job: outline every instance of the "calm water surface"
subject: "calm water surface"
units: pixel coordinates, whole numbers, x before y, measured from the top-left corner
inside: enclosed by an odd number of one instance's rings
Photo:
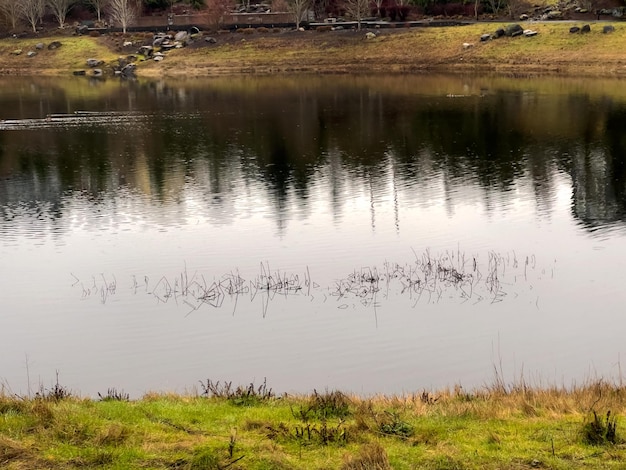
[[[593,377],[617,378],[625,346],[626,178],[626,99],[622,82],[429,76],[341,77],[243,78],[162,82],[2,79],[0,88],[0,380],[16,394],[53,385],[58,370],[60,383],[82,394],[93,396],[114,386],[136,396],[150,390],[185,392],[207,378],[244,383],[264,381],[279,392],[307,392],[328,387],[359,393],[405,393],[460,384],[468,388],[491,382],[496,364],[508,382],[517,378],[566,385]]]

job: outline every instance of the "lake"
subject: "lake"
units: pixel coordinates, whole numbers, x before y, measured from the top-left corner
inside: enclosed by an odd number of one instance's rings
[[[621,380],[621,355],[625,353],[626,253],[626,95],[621,81],[547,78],[416,75],[363,77],[333,76],[243,77],[169,81],[12,78],[0,79],[0,378],[6,390],[25,395],[59,383],[84,396],[96,396],[112,387],[138,397],[149,391],[192,392],[205,380],[263,383],[280,393],[336,389],[359,394],[404,394],[460,385],[469,389],[493,383],[495,373],[508,383],[522,379],[534,384],[568,385],[594,379]]]

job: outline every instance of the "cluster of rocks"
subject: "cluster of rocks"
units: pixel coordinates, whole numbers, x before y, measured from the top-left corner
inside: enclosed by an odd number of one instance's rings
[[[33,57],[37,55],[41,51],[45,50],[46,48],[45,44],[40,42],[35,45],[34,50],[30,50],[25,53],[29,57]],[[61,42],[57,41],[52,41],[47,47],[48,50],[54,50],[62,46]],[[13,55],[21,55],[24,51],[21,49],[17,49],[10,52]]]
[[[480,40],[481,42],[485,42],[490,40],[499,38],[504,37],[516,37],[520,36],[531,37],[535,36],[539,33],[534,30],[521,28],[523,27],[518,24],[512,24],[503,28],[499,28],[493,33],[488,33],[481,35]]]
[[[570,27],[569,32],[572,34],[583,34],[590,33],[591,31],[591,26],[588,24],[586,24],[581,27],[577,26]],[[614,32],[615,30],[614,26],[610,25],[604,25],[602,31],[604,34],[608,34]]]
[[[168,51],[175,49],[184,47],[192,42],[201,35],[200,29],[193,27],[188,31],[180,31],[176,33],[156,33],[148,44],[137,45],[132,41],[126,41],[122,44],[125,49],[139,46],[134,52],[124,57],[117,58],[117,62],[108,65],[114,75],[126,78],[135,78],[136,62],[139,60],[153,60],[158,62],[164,60]],[[95,77],[101,77],[106,73],[103,69],[104,61],[96,58],[88,58],[85,65],[91,70],[90,74]],[[76,70],[73,75],[87,75],[87,70]],[[205,38],[209,42],[217,42],[212,38]]]

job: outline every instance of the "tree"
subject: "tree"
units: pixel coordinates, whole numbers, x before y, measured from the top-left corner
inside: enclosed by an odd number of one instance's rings
[[[119,24],[125,34],[129,25],[135,20],[137,13],[136,6],[134,0],[110,0],[108,7],[109,16],[114,24]]]
[[[13,0],[0,0],[0,11],[4,17],[5,17],[12,30],[16,28],[21,15],[20,12],[20,5],[17,1]]]
[[[293,16],[294,20],[296,24],[296,29],[300,29],[300,24],[303,19],[305,19],[305,16],[309,9],[311,1],[309,0],[288,0],[288,7],[289,11]]]
[[[74,4],[76,0],[47,0],[49,6],[61,29],[64,28],[67,15]]]
[[[378,17],[382,17],[382,9],[384,2],[384,0],[374,0],[374,3],[376,7],[376,13]]]
[[[110,2],[110,0],[87,0],[87,3],[93,7],[96,13],[97,17],[97,21],[100,22],[102,21],[102,12],[106,10],[107,7]]]
[[[45,11],[45,0],[21,0],[19,4],[20,14],[28,23],[32,28],[33,32],[37,33],[37,25],[41,20]]]
[[[357,21],[357,29],[360,30],[361,28],[361,22],[363,18],[367,16],[369,12],[369,0],[346,0],[344,5],[347,15],[356,21]]]

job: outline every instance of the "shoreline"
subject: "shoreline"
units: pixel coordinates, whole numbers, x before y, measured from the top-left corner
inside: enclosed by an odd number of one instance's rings
[[[568,31],[576,22],[518,23],[537,32],[535,37],[503,37],[480,41],[482,34],[491,34],[508,23],[477,23],[459,26],[403,29],[316,31],[291,31],[211,34],[206,32],[185,47],[167,52],[159,63],[136,55],[138,48],[152,42],[152,33],[111,34],[98,37],[66,36],[0,40],[0,57],[6,58],[0,66],[0,76],[68,76],[79,70],[89,76],[95,72],[85,65],[88,58],[102,60],[103,77],[113,76],[112,69],[120,57],[137,56],[136,75],[140,78],[208,77],[229,75],[340,74],[381,74],[468,73],[536,76],[626,77],[626,61],[621,52],[626,42],[626,25],[619,22],[595,22],[588,34],[573,34]],[[46,44],[56,40],[64,45],[54,50],[34,49],[38,42]],[[603,33],[603,27],[613,27],[611,33]]]
[[[528,469],[535,468],[578,469],[588,468],[621,469],[626,458],[626,444],[622,418],[626,412],[626,390],[621,383],[613,384],[600,379],[567,389],[560,387],[533,387],[522,380],[507,386],[496,376],[494,383],[474,392],[458,387],[440,391],[423,391],[401,396],[356,397],[335,390],[299,395],[276,396],[265,384],[239,386],[207,380],[200,385],[201,393],[193,395],[147,394],[139,400],[129,400],[123,391],[110,389],[96,400],[75,397],[59,384],[31,398],[0,395],[0,467],[10,469],[134,468],[175,469],[313,469],[372,470],[411,469]]]

